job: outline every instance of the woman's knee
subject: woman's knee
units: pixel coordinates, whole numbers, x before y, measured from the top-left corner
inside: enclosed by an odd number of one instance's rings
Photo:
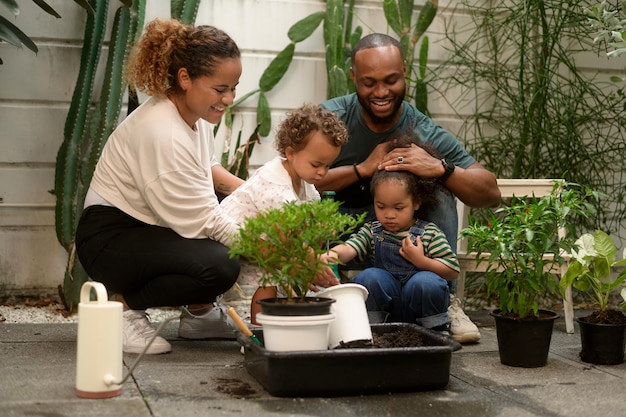
[[[225,258],[222,262],[218,262],[217,267],[216,273],[217,277],[222,278],[223,283],[226,287],[224,292],[231,288],[236,282],[239,274],[240,268],[240,263],[238,259],[234,258]]]

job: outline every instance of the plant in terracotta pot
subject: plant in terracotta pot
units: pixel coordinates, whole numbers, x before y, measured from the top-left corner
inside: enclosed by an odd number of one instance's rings
[[[611,237],[601,230],[595,230],[593,234],[587,233],[582,235],[574,244],[571,255],[574,260],[569,266],[560,283],[562,289],[571,285],[588,296],[598,307],[590,315],[576,319],[580,326],[582,347],[580,354],[581,360],[591,363],[608,365],[622,363],[624,359],[626,316],[622,311],[609,307],[610,297],[626,280],[626,269],[622,269],[617,275],[612,273],[613,267],[626,265],[626,248],[622,256],[622,260],[616,261],[617,248]],[[626,288],[622,288],[621,296],[626,300]],[[626,307],[626,301],[622,304]]]
[[[476,262],[486,264],[484,275],[488,292],[497,295],[500,307],[492,313],[496,321],[501,362],[506,365],[528,367],[545,366],[554,322],[558,316],[555,312],[538,308],[542,297],[555,296],[559,294],[557,281],[554,276],[568,259],[566,255],[574,241],[566,236],[563,229],[577,216],[588,216],[592,211],[591,199],[596,198],[598,194],[577,184],[558,181],[550,194],[542,197],[526,196],[513,197],[509,204],[487,213],[486,221],[473,220],[470,226],[461,231],[461,236],[468,239],[468,251],[476,252]],[[540,332],[527,332],[519,327],[532,323],[543,328],[545,335],[538,339]],[[539,349],[536,354],[531,353],[533,348]],[[511,330],[511,335],[502,333]]]
[[[318,316],[317,319],[322,320],[321,316],[326,316],[329,321],[335,316],[330,312],[330,306],[334,299],[321,297],[306,297],[318,274],[328,269],[328,265],[318,257],[326,251],[328,244],[337,240],[344,233],[351,233],[362,221],[363,216],[355,217],[337,212],[340,203],[332,200],[322,200],[302,203],[294,202],[285,203],[282,207],[265,211],[252,218],[247,218],[235,238],[230,250],[231,256],[241,256],[262,269],[263,275],[259,283],[262,286],[276,286],[287,296],[260,300],[262,313],[257,314],[257,321],[262,324],[266,347],[269,348],[268,331],[274,323],[282,329],[289,325],[275,323],[275,316],[286,316],[290,327],[300,327],[303,321],[309,320],[303,316]],[[310,332],[292,337],[303,341]],[[328,330],[324,347],[328,344]]]

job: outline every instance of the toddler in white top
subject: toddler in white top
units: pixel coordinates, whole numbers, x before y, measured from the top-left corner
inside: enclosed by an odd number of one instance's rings
[[[348,135],[343,123],[331,112],[313,104],[306,104],[301,107],[288,113],[286,118],[279,126],[274,143],[279,155],[262,166],[241,186],[221,202],[221,208],[232,217],[236,223],[242,224],[247,217],[254,217],[261,211],[282,206],[286,202],[319,200],[320,196],[315,186],[327,173],[331,164],[338,156],[342,145],[347,141]],[[237,282],[241,285],[257,285],[262,274],[259,267],[241,260],[241,269]],[[256,301],[265,298],[275,297],[277,292],[276,288],[260,288],[253,295],[251,307],[251,323],[256,324],[255,316],[259,309]],[[316,285],[327,286],[339,284],[336,279],[332,282],[316,282]]]

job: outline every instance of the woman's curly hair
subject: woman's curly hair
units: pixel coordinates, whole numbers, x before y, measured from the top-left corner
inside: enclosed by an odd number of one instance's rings
[[[326,137],[330,144],[339,147],[348,141],[348,132],[343,122],[338,119],[335,113],[315,104],[305,104],[299,108],[288,112],[285,119],[280,125],[276,134],[274,144],[276,149],[283,158],[288,147],[293,148],[296,152],[302,150],[307,144],[310,139],[312,132],[318,131]]]
[[[217,63],[222,59],[231,58],[240,58],[240,51],[234,40],[221,30],[211,26],[201,26],[185,25],[176,20],[155,19],[147,25],[143,34],[131,52],[126,72],[126,78],[129,84],[151,96],[163,98],[172,93],[176,94],[182,93],[177,76],[179,69],[186,68],[189,75],[192,79],[202,76],[214,74]]]
[[[370,186],[370,192],[374,195],[377,186],[384,184],[386,182],[396,182],[405,185],[413,201],[420,204],[420,212],[436,205],[439,201],[436,196],[437,192],[441,187],[441,183],[434,178],[426,178],[417,176],[408,171],[394,171],[378,170],[372,178]],[[437,158],[441,157],[439,153],[432,145],[428,144],[422,143],[416,133],[410,132],[400,134],[393,140],[389,141],[387,151],[389,152],[396,148],[409,147],[414,144],[423,148],[429,153]]]

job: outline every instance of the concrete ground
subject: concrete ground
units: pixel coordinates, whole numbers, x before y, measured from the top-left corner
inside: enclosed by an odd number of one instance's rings
[[[554,331],[548,363],[545,367],[532,369],[511,368],[500,364],[493,321],[487,312],[467,312],[481,328],[482,338],[479,344],[465,346],[453,354],[449,382],[445,389],[421,392],[340,397],[304,398],[281,398],[270,395],[244,368],[239,345],[236,341],[190,341],[176,338],[178,321],[171,322],[164,328],[164,336],[174,345],[171,354],[144,357],[125,384],[119,397],[101,400],[82,399],[75,395],[76,351],[76,324],[0,324],[0,416],[73,416],[176,417],[199,416],[321,416],[377,416],[442,416],[463,417],[590,416],[617,417],[626,416],[626,364],[610,366],[595,366],[579,361],[580,339],[577,327],[574,335],[565,334],[563,318],[558,319]],[[124,354],[125,373],[137,355]],[[586,311],[576,311],[577,316],[586,315]]]

